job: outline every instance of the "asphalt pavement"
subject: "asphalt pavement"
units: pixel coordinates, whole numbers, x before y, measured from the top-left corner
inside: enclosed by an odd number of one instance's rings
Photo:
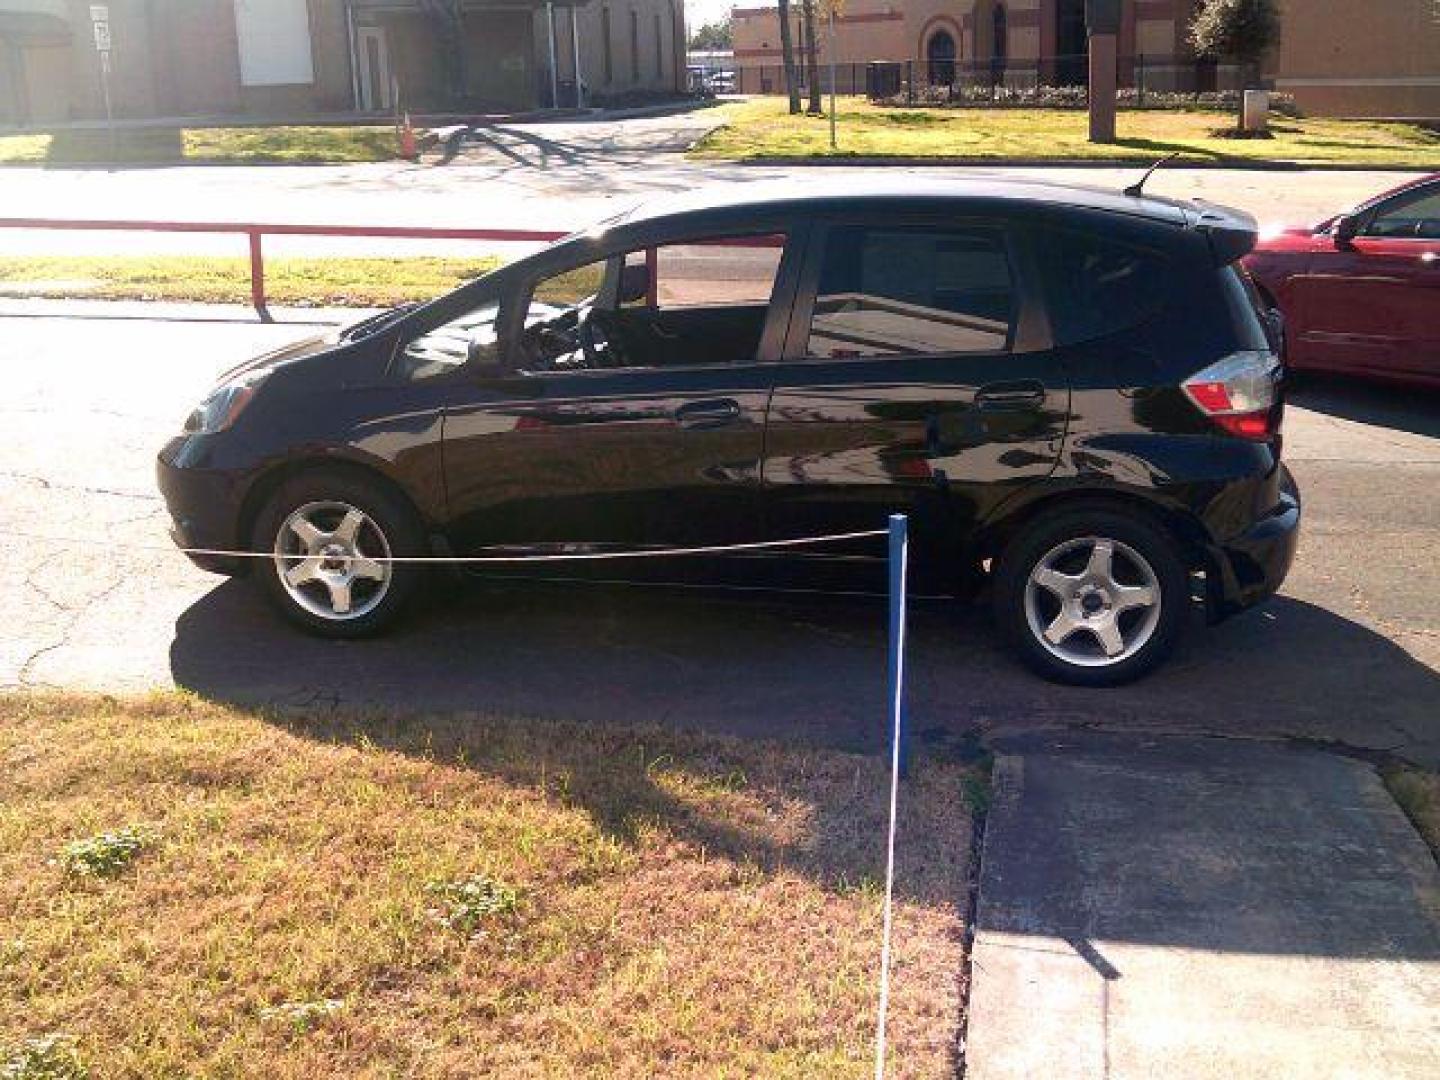
[[[552,583],[485,583],[435,590],[421,610],[391,637],[344,644],[304,637],[275,621],[248,584],[203,574],[168,547],[165,515],[153,483],[153,456],[221,370],[314,328],[260,324],[244,309],[9,302],[0,307],[0,361],[6,374],[0,473],[0,684],[133,691],[174,684],[222,700],[277,706],[478,710],[606,723],[648,721],[743,734],[795,737],[868,750],[884,740],[885,607],[878,599]],[[1440,766],[1440,480],[1440,399],[1344,382],[1315,382],[1295,393],[1287,422],[1287,455],[1306,499],[1304,534],[1293,575],[1274,602],[1212,629],[1196,624],[1167,668],[1132,687],[1100,692],[1054,686],[1028,675],[998,644],[985,611],[948,602],[918,603],[912,625],[910,683],[914,728],[925,739],[977,728],[994,733],[1070,724],[1122,731],[1293,737],[1384,750]]]

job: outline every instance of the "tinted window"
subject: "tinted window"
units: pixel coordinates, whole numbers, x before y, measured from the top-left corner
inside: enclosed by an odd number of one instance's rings
[[[1440,186],[1401,195],[1382,208],[1365,231],[1365,235],[1377,237],[1440,240]]]
[[[1228,265],[1219,271],[1222,287],[1238,346],[1243,349],[1267,351],[1271,348],[1261,320],[1262,309],[1252,288],[1247,288],[1247,283],[1239,268]]]
[[[1165,297],[1166,265],[1159,255],[1086,233],[1048,229],[1038,234],[1037,257],[1046,288],[1048,310],[1055,337],[1060,344],[1073,344],[1098,338],[1145,323],[1162,305]]]
[[[1006,349],[1013,324],[1014,297],[1010,269],[1002,238],[992,230],[846,226],[829,230],[806,353],[817,358],[986,352]]]

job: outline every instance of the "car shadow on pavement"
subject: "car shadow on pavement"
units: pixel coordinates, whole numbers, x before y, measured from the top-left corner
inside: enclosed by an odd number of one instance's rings
[[[245,581],[231,581],[205,595],[178,619],[169,658],[175,683],[208,698],[244,705],[315,711],[475,712],[599,724],[647,724],[872,752],[886,745],[886,609],[880,598],[524,582],[467,582],[433,591],[420,610],[389,636],[369,641],[328,641],[301,634],[276,620]],[[913,606],[907,690],[912,729],[921,740],[1057,726],[1303,739],[1392,752],[1424,764],[1440,765],[1440,675],[1377,632],[1319,606],[1283,596],[1212,629],[1196,625],[1165,668],[1132,686],[1100,691],[1050,685],[1021,668],[999,642],[985,608],[943,600]]]
[[[1432,438],[1440,438],[1440,393],[1384,384],[1378,384],[1343,377],[1305,373],[1297,384],[1287,390],[1287,399],[1293,404],[1318,413],[1369,425],[1407,432]]]

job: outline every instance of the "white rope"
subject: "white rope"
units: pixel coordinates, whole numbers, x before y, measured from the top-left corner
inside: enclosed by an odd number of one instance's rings
[[[902,718],[906,625],[904,584],[907,580],[908,544],[901,544],[899,557],[900,561],[899,579],[902,584],[898,601],[900,606],[896,643],[896,670],[891,705],[891,770],[881,965],[874,1080],[884,1080],[886,1060],[887,1022],[890,991],[891,947],[899,783],[901,767]]]
[[[311,555],[303,553],[278,554],[269,552],[132,543],[119,543],[104,539],[48,536],[0,527],[0,534],[60,545],[98,546],[111,550],[136,550],[162,552],[177,552],[188,555],[234,558],[281,559],[301,561],[307,558],[322,558],[329,562],[363,562],[389,564],[512,564],[532,562],[589,561],[657,557],[671,557],[753,550],[775,549],[884,536],[887,530],[870,530],[779,540],[720,545],[642,549],[623,551],[559,553],[504,556],[419,556]]]

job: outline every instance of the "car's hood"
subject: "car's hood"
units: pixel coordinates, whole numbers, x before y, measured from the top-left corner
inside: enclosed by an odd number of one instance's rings
[[[223,383],[247,372],[274,367],[333,349],[338,343],[338,334],[332,333],[308,337],[245,361],[221,375],[218,382]]]

